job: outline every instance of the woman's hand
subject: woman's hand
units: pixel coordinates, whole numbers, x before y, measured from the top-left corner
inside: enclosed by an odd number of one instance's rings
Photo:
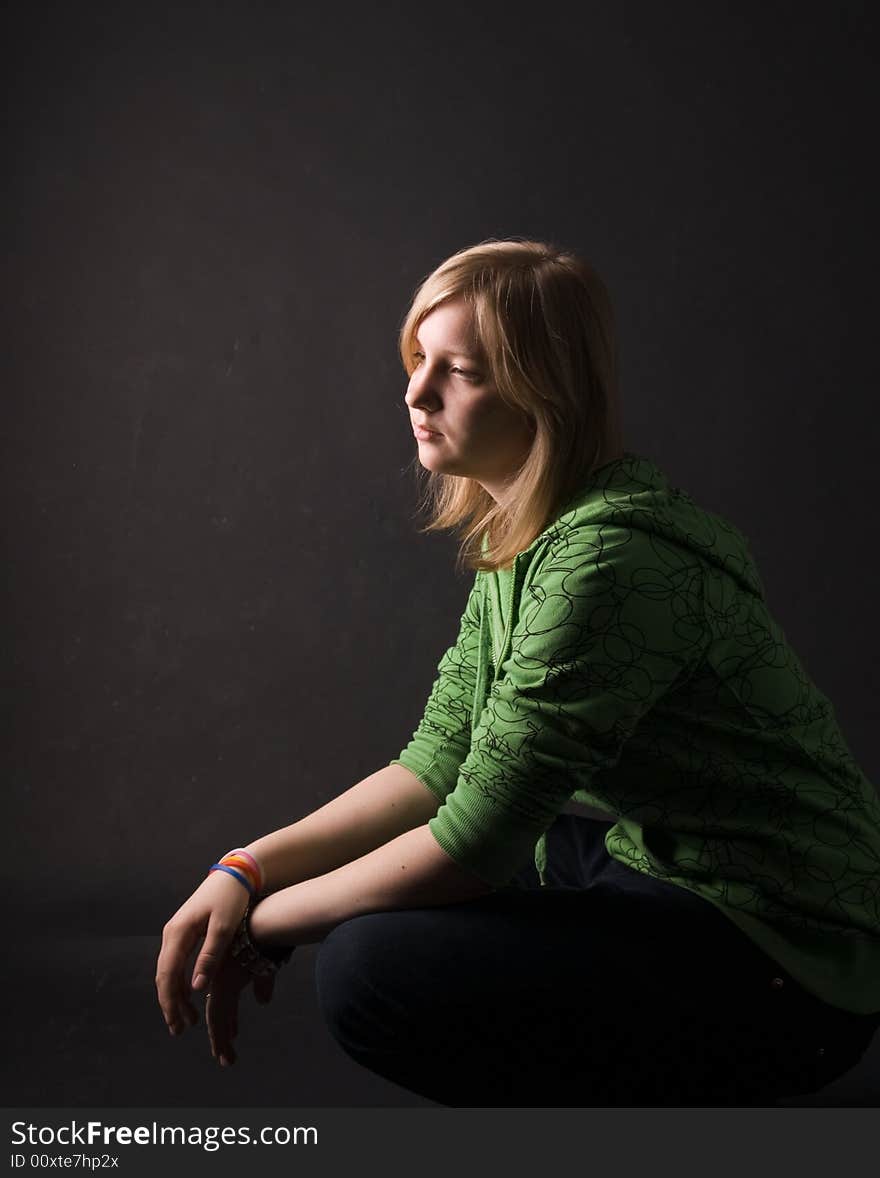
[[[159,1004],[171,1035],[175,1035],[198,1022],[198,1015],[192,1000],[192,991],[207,991],[225,958],[229,944],[248,906],[249,896],[243,885],[225,872],[215,871],[210,873],[198,888],[171,918],[164,927],[155,980]],[[187,977],[187,962],[193,950],[202,938],[203,943],[197,957],[191,981]]]
[[[228,954],[221,963],[212,980],[206,1003],[206,1020],[212,1056],[223,1067],[234,1064],[237,1058],[233,1042],[238,1033],[238,1010],[241,993],[252,983],[256,1000],[264,1005],[271,1000],[275,976],[256,976],[242,966]]]

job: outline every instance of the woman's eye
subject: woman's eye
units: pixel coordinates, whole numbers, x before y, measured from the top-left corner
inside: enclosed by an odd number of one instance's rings
[[[470,381],[477,382],[481,379],[479,373],[464,370],[458,366],[449,366],[449,372],[454,375]],[[412,356],[413,369],[419,366],[423,363],[425,357],[421,351],[413,351]]]

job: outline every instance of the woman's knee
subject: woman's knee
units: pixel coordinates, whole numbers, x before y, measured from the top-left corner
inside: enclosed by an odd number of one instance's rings
[[[315,978],[319,1006],[329,1031],[344,1045],[368,1046],[367,1040],[376,1037],[384,1039],[394,1031],[406,1005],[400,956],[401,932],[397,912],[366,913],[342,922],[325,937],[316,955]]]
[[[377,936],[375,914],[365,914],[345,921],[335,927],[324,939],[317,952],[315,970],[319,997],[323,1006],[334,1007],[345,1001],[347,996],[362,988],[366,982],[376,956],[375,951]]]

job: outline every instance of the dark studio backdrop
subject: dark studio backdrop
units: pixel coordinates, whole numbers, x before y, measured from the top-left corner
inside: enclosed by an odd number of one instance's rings
[[[774,612],[814,680],[833,701],[846,739],[871,780],[878,782],[875,523],[877,191],[873,183],[876,19],[867,5],[645,3],[510,5],[18,4],[7,6],[7,329],[4,388],[8,610],[4,881],[9,923],[26,948],[11,972],[5,1104],[153,1104],[197,1103],[418,1104],[418,1099],[361,1071],[340,1054],[316,1018],[309,947],[303,947],[269,1011],[246,1010],[237,1070],[225,1075],[211,1063],[201,1029],[171,1042],[154,1001],[151,978],[162,925],[221,852],[304,815],[397,755],[417,723],[441,653],[453,638],[468,586],[454,571],[455,539],[417,533],[415,462],[395,337],[417,282],[452,251],[491,236],[537,236],[583,253],[606,279],[617,310],[625,445],[652,458],[701,503],[729,518],[749,536]]]

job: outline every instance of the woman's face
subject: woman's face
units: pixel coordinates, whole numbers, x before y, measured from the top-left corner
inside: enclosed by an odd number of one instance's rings
[[[459,297],[440,304],[421,321],[416,337],[414,367],[405,396],[422,466],[433,472],[469,477],[480,483],[496,500],[528,454],[535,431],[527,420],[504,402],[489,379],[485,359],[477,346],[471,308]]]

